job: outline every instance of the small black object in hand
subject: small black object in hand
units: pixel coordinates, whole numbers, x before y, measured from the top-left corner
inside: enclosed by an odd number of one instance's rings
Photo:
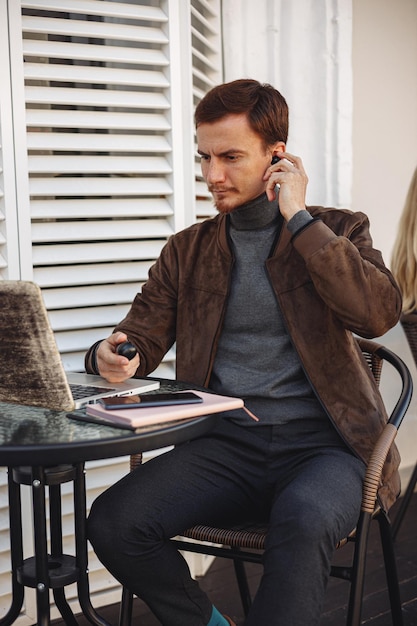
[[[117,346],[116,351],[118,354],[123,356],[131,360],[133,359],[137,352],[136,348],[134,345],[127,341],[121,343]]]

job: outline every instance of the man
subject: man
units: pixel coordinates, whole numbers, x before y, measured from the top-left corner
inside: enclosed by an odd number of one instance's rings
[[[246,407],[260,419],[256,423],[242,410],[223,414],[213,432],[151,460],[100,496],[92,508],[89,523],[90,539],[100,559],[120,582],[145,601],[164,626],[220,626],[233,623],[219,613],[189,574],[187,566],[168,539],[195,524],[217,525],[236,522],[251,515],[268,516],[270,523],[262,579],[245,626],[313,626],[318,623],[335,544],[355,527],[359,514],[365,463],[386,419],[381,399],[352,334],[368,337],[380,336],[397,322],[402,305],[399,292],[378,251],[373,249],[366,215],[348,211],[305,206],[307,178],[300,158],[286,152],[288,112],[285,100],[277,90],[252,80],[240,80],[213,88],[197,106],[195,117],[198,147],[204,177],[219,213],[216,217],[181,231],[169,240],[129,312],[110,337],[92,347],[86,355],[86,368],[114,381],[152,372],[176,340],[178,378],[225,394],[244,397]],[[394,448],[387,463],[380,498],[389,507],[398,493],[398,455]],[[137,346],[138,354],[131,362],[116,353],[116,346],[127,338]]]

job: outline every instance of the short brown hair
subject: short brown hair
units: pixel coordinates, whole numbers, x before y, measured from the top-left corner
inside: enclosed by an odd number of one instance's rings
[[[260,135],[267,147],[279,141],[286,143],[288,136],[288,106],[283,96],[269,84],[262,84],[255,80],[249,79],[240,79],[217,86],[210,90],[197,105],[195,112],[195,125],[214,122],[229,114],[236,114],[245,113],[253,130]]]

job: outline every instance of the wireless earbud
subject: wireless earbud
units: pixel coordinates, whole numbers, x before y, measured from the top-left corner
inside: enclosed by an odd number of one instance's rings
[[[271,165],[273,165],[280,161],[282,159],[276,155],[274,155],[271,161]]]
[[[116,349],[117,354],[121,355],[125,357],[130,360],[133,359],[137,352],[136,347],[132,344],[130,342],[126,341],[119,344],[118,345]]]

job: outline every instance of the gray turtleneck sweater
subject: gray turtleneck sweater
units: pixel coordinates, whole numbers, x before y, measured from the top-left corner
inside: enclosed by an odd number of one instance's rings
[[[216,392],[245,398],[246,407],[259,418],[259,424],[269,425],[280,424],[297,419],[324,417],[324,412],[303,372],[298,356],[291,343],[275,296],[266,273],[265,262],[269,256],[283,223],[276,201],[269,202],[265,194],[231,212],[229,233],[235,261],[232,273],[231,288],[222,332],[209,387]],[[296,232],[312,219],[306,210],[295,216],[285,227]],[[232,419],[251,425],[257,424],[243,410],[233,412]]]

